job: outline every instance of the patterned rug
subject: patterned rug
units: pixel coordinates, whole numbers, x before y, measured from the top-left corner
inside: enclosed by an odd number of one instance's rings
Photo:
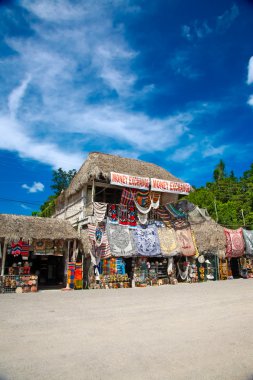
[[[135,247],[134,240],[132,236],[128,227],[119,225],[107,224],[106,228],[108,240],[109,242],[111,254],[116,257],[130,257],[134,255],[135,255]]]
[[[120,223],[119,222],[118,218],[118,214],[117,205],[115,204],[109,204],[108,209],[108,219],[109,223],[116,224]]]
[[[92,248],[93,254],[95,258],[107,258],[111,256],[110,248],[109,244],[105,230],[105,227],[103,226],[98,227],[94,225],[88,224],[88,228],[89,238]],[[99,242],[98,239],[98,234],[99,236]],[[102,237],[101,235],[102,232]]]
[[[179,249],[175,231],[173,230],[175,229],[164,227],[166,228],[158,228],[158,233],[160,244],[161,252],[163,256],[174,256],[180,253],[180,249]]]
[[[181,253],[185,256],[193,256],[197,253],[196,252],[194,244],[192,237],[191,229],[189,228],[185,228],[187,229],[177,230],[176,229],[176,234],[178,241]]]
[[[226,239],[226,257],[239,257],[243,255],[244,254],[245,246],[243,236],[242,228],[235,230],[224,228],[224,231]]]
[[[137,254],[141,255],[142,256],[159,256],[161,255],[161,251],[158,233],[157,228],[155,225],[149,225],[145,227],[140,226],[138,225],[137,227],[132,233],[134,237],[136,246]]]
[[[243,229],[243,233],[245,244],[246,250],[246,254],[249,255],[253,255],[253,231],[251,230],[247,230]]]

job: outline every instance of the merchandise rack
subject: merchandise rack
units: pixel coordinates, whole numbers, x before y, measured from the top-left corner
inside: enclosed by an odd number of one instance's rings
[[[32,275],[5,275],[0,277],[0,292],[3,293],[14,293],[18,292],[21,293],[36,292],[38,288],[38,276]],[[19,289],[19,291],[16,290]]]

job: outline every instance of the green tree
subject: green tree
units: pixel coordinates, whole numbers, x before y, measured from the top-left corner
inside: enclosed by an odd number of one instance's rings
[[[57,170],[53,170],[52,177],[52,185],[50,186],[53,191],[54,189],[54,194],[49,196],[47,200],[40,206],[40,211],[33,211],[32,214],[34,216],[46,217],[50,217],[54,214],[55,210],[55,202],[56,198],[60,195],[61,191],[66,189],[69,185],[71,181],[76,173],[76,169],[69,170],[68,172],[64,171],[61,167]]]
[[[225,178],[226,174],[225,173],[225,164],[223,160],[220,160],[219,164],[216,167],[213,173],[214,180],[217,182],[218,181]]]
[[[58,196],[61,192],[63,190],[67,189],[71,181],[76,173],[76,170],[74,169],[70,170],[67,172],[65,171],[61,168],[60,168],[56,170],[53,170],[53,176],[52,181],[54,183],[50,186],[53,191],[54,189],[54,194]]]

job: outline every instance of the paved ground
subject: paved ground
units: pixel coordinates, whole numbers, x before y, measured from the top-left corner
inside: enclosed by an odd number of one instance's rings
[[[158,288],[76,291],[74,292],[46,291],[35,294],[13,294],[0,295],[0,380],[61,379],[118,379],[122,380],[149,379],[253,379],[253,280],[235,280],[221,282],[198,284],[183,284],[176,286],[162,286]]]

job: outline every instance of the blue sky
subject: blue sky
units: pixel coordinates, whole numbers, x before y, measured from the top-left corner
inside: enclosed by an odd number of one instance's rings
[[[153,0],[149,1],[113,0],[58,1],[54,0],[23,0],[19,1],[1,1],[0,6],[0,183],[0,212],[6,213],[31,214],[50,194],[51,173],[53,168],[78,169],[90,151],[99,151],[147,160],[162,166],[177,176],[194,185],[202,185],[212,178],[213,169],[220,159],[224,159],[228,171],[233,169],[238,177],[252,164],[253,76],[253,51],[252,36],[253,2],[249,0],[232,1],[226,0],[214,0],[210,2],[198,0]]]

